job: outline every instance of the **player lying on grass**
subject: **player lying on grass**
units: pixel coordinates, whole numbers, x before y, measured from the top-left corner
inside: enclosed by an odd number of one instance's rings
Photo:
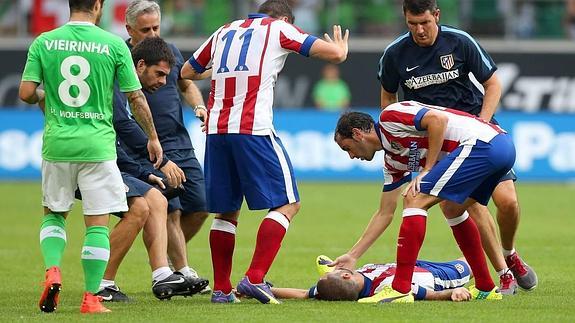
[[[309,298],[332,301],[357,301],[361,303],[370,303],[369,298],[380,291],[386,286],[391,286],[395,273],[396,263],[376,264],[367,264],[353,271],[345,268],[336,268],[326,266],[333,261],[325,256],[318,256],[316,264],[321,277],[316,284],[308,290],[291,288],[280,288],[272,287],[273,295],[278,298],[305,299]],[[432,262],[420,260],[416,263],[412,280],[412,292],[416,300],[438,300],[467,301],[471,299],[471,294],[463,285],[469,281],[472,276],[471,271],[464,257],[450,262]]]

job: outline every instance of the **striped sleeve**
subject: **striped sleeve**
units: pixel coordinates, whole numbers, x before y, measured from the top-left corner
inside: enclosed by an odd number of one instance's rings
[[[197,73],[202,73],[207,69],[211,68],[214,43],[217,41],[217,36],[223,27],[222,25],[215,33],[211,35],[209,39],[204,42],[194,53],[189,59],[188,61]]]
[[[296,52],[303,56],[308,57],[312,45],[317,39],[317,37],[308,34],[303,31],[297,27],[291,24],[282,21],[278,21],[279,31],[279,39],[281,47],[286,50]]]
[[[384,167],[384,183],[383,192],[389,192],[394,190],[400,187],[404,184],[410,182],[412,177],[411,172],[407,171],[398,171],[391,167],[386,160]]]

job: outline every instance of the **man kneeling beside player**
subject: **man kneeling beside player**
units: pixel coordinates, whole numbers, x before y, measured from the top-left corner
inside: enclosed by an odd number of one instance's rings
[[[367,264],[356,270],[341,268],[328,267],[327,264],[333,263],[327,256],[318,256],[316,264],[321,277],[316,284],[308,290],[291,288],[278,288],[272,287],[273,294],[278,298],[306,299],[310,298],[331,301],[348,301],[369,302],[368,298],[379,292],[391,284],[394,278],[396,267],[396,263],[374,264]],[[470,281],[472,274],[467,262],[463,257],[450,262],[434,262],[418,260],[414,268],[414,274],[412,278],[412,292],[416,300],[441,300],[464,301],[471,300],[471,294],[463,285]]]

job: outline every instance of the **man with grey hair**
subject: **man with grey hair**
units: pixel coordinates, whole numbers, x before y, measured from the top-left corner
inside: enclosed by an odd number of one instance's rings
[[[208,214],[205,199],[204,177],[201,167],[195,156],[190,138],[183,121],[183,103],[180,98],[180,92],[199,118],[206,117],[205,109],[200,91],[192,81],[180,79],[178,72],[185,61],[180,52],[173,44],[169,44],[176,61],[166,79],[166,84],[152,93],[147,91],[145,94],[150,106],[154,122],[158,125],[157,132],[164,151],[164,162],[155,174],[166,178],[169,185],[175,187],[183,185],[184,191],[180,196],[170,200],[168,204],[168,254],[175,270],[185,276],[198,277],[196,272],[188,266],[186,244],[199,230]],[[143,0],[133,0],[126,9],[126,28],[130,37],[125,43],[131,48],[147,37],[159,37],[161,13],[159,5],[155,1]],[[116,113],[124,117],[114,119],[114,125],[127,153],[142,164],[150,164],[145,155],[147,150],[142,145],[146,137],[127,113]],[[116,101],[113,108],[118,111],[125,111],[125,104]],[[106,291],[105,284],[100,286],[101,290]],[[119,290],[112,291],[120,294]],[[211,291],[208,286],[206,292]]]

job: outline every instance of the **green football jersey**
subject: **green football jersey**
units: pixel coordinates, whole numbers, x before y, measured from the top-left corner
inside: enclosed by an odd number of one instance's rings
[[[42,153],[43,159],[50,161],[93,162],[112,160],[116,158],[115,142],[116,136],[113,126],[113,107],[112,103],[114,83],[116,79],[122,92],[130,92],[141,88],[128,47],[121,38],[103,30],[93,24],[85,22],[70,22],[65,25],[39,36],[30,46],[22,80],[44,83],[45,97],[45,118]]]

